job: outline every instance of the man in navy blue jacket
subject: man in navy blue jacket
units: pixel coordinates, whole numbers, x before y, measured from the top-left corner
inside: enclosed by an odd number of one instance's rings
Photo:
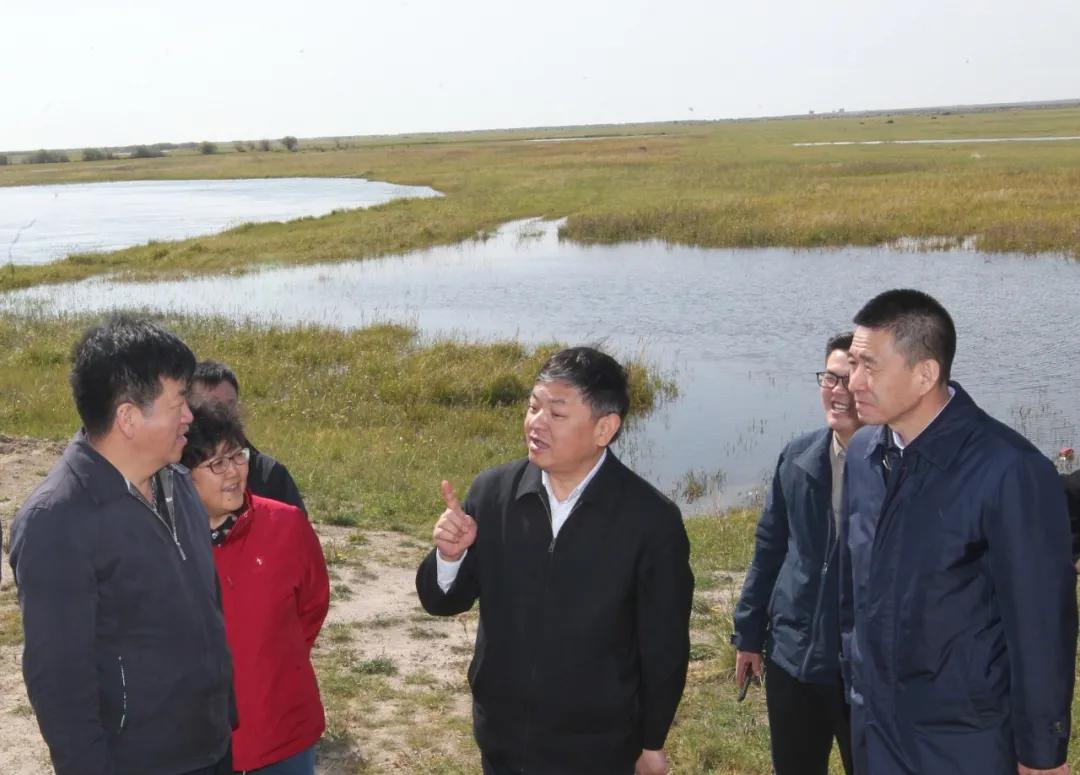
[[[1024,438],[980,410],[958,383],[948,381],[957,340],[952,320],[938,301],[916,290],[892,290],[875,297],[855,316],[850,385],[861,420],[879,426],[858,431],[849,446],[845,486],[841,618],[846,678],[850,681],[856,771],[862,775],[997,775],[1066,772],[1077,628],[1075,590],[1065,498],[1053,464]]]
[[[851,773],[850,723],[839,669],[838,574],[836,568],[838,507],[847,442],[860,425],[848,387],[849,355],[851,332],[830,338],[825,347],[825,370],[817,374],[826,426],[796,438],[783,449],[756,532],[755,553],[735,612],[732,642],[736,649],[736,682],[741,685],[749,673],[761,677],[763,652],[767,653],[766,692],[773,764],[777,775],[826,775],[834,737],[846,772]]]
[[[186,469],[178,465],[191,416],[185,398],[196,358],[181,340],[149,321],[120,317],[88,330],[75,349],[71,383],[76,406],[84,426],[14,519],[10,561],[15,572],[24,633],[23,670],[27,691],[57,775],[221,775],[231,772],[232,675],[205,512]]]

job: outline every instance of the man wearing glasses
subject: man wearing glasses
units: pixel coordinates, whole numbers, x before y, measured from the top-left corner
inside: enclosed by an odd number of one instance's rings
[[[258,449],[247,439],[247,445],[250,449],[248,488],[256,495],[292,505],[307,514],[307,509],[297,485],[285,465]],[[235,372],[224,363],[208,360],[198,363],[191,381],[189,400],[192,407],[207,404],[224,406],[239,413],[239,383]]]
[[[860,425],[848,386],[851,332],[832,337],[825,347],[826,369],[816,374],[827,426],[794,439],[782,452],[757,529],[754,555],[735,614],[732,641],[737,650],[736,683],[762,676],[763,653],[767,654],[767,702],[773,763],[777,775],[826,775],[834,737],[846,772],[852,773],[849,722],[839,667],[838,578],[835,566],[840,500],[847,442]]]

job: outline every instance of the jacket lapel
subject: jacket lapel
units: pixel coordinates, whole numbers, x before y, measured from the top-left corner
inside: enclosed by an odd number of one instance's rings
[[[809,475],[809,477],[819,484],[831,486],[832,473],[830,455],[830,447],[832,440],[832,432],[828,427],[819,432],[813,442],[794,459],[794,464]]]

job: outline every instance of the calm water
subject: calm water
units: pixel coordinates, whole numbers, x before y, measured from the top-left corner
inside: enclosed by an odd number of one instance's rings
[[[335,210],[370,207],[399,198],[440,196],[431,188],[406,186],[354,178],[279,178],[273,179],[141,181],[35,186],[0,187],[0,263],[37,264],[53,261],[75,252],[115,250],[156,240],[175,240],[215,233],[246,222],[284,221],[307,216],[322,216]]]
[[[557,240],[557,224],[528,222],[507,225],[492,239],[375,260],[262,272],[240,277],[126,286],[94,279],[69,286],[30,289],[0,297],[0,309],[101,310],[123,307],[218,314],[282,323],[309,321],[347,328],[388,320],[416,324],[424,334],[603,344],[623,355],[643,355],[677,379],[681,396],[638,425],[620,445],[637,468],[669,491],[688,469],[724,477],[725,487],[697,507],[738,502],[767,477],[783,444],[795,434],[818,426],[822,417],[813,373],[822,367],[824,340],[847,326],[854,312],[871,296],[890,287],[919,287],[937,296],[954,315],[960,338],[955,376],[983,407],[1030,437],[1048,455],[1080,441],[1080,366],[1077,319],[1080,312],[1080,263],[1062,258],[980,254],[968,251],[924,253],[862,248],[804,251],[785,249],[725,250],[671,247],[655,242],[591,248]]]

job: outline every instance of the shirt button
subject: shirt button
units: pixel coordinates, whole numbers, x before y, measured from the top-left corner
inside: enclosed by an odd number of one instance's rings
[[[1063,732],[1065,728],[1064,722],[1060,720],[1053,722],[1052,728],[1054,732],[1059,734]]]

